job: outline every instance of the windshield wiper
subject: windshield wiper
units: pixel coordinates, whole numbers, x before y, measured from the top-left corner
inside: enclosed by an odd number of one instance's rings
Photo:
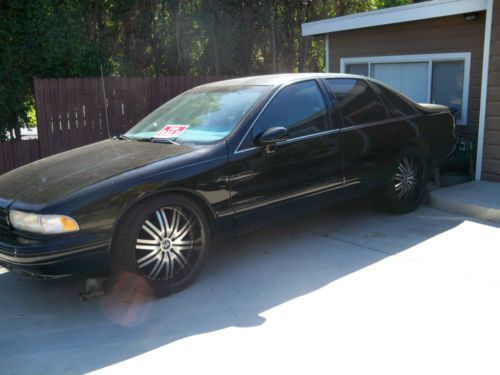
[[[133,139],[123,134],[120,134],[118,137],[118,139],[121,139],[129,141],[133,141],[136,139]]]
[[[165,143],[179,145],[178,143],[170,139],[162,138],[146,137],[148,138],[132,138],[127,136],[123,134],[122,134],[118,136],[118,140],[119,139],[130,141],[144,142],[159,143]]]
[[[153,143],[167,143],[177,145],[179,145],[180,144],[170,139],[164,138],[154,138],[154,137],[149,140]]]

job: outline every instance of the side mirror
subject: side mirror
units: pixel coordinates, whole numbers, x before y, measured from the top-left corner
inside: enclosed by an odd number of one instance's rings
[[[267,146],[276,144],[278,142],[287,140],[289,137],[288,130],[283,127],[271,127],[262,133],[258,139],[258,143],[263,146]]]

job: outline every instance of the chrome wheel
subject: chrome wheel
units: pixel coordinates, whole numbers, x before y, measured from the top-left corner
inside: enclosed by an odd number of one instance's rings
[[[421,179],[422,171],[417,161],[412,158],[405,157],[399,161],[396,173],[394,179],[394,185],[397,198],[402,201],[409,201],[418,196],[421,183]]]
[[[167,206],[157,210],[146,219],[138,233],[135,248],[135,259],[138,270],[142,275],[151,280],[165,281],[175,284],[183,282],[190,277],[201,256],[201,251],[205,245],[205,234],[200,219],[195,212],[184,206]]]

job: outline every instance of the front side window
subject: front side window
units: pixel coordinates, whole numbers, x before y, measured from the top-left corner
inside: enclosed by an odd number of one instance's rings
[[[178,142],[188,142],[201,143],[212,142],[222,139],[232,132],[245,115],[270,88],[269,86],[223,86],[219,87],[202,87],[191,90],[169,101],[154,111],[126,133],[127,137],[134,139],[155,138],[155,137],[170,138]]]
[[[327,130],[328,126],[327,111],[325,103],[320,89],[315,81],[306,81],[304,82],[296,83],[282,89],[270,103],[258,120],[252,130],[252,137],[255,139],[267,129],[271,127],[283,127],[287,128],[290,138],[294,138],[312,134]]]
[[[343,116],[345,126],[350,126],[381,121],[387,119],[387,114],[384,106],[364,80],[352,79],[329,79],[327,80],[335,95],[336,100],[339,106]]]

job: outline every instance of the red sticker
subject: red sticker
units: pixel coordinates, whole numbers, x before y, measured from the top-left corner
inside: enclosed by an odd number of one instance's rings
[[[156,134],[154,138],[175,138],[179,136],[186,131],[189,126],[190,125],[166,125],[165,127]]]

